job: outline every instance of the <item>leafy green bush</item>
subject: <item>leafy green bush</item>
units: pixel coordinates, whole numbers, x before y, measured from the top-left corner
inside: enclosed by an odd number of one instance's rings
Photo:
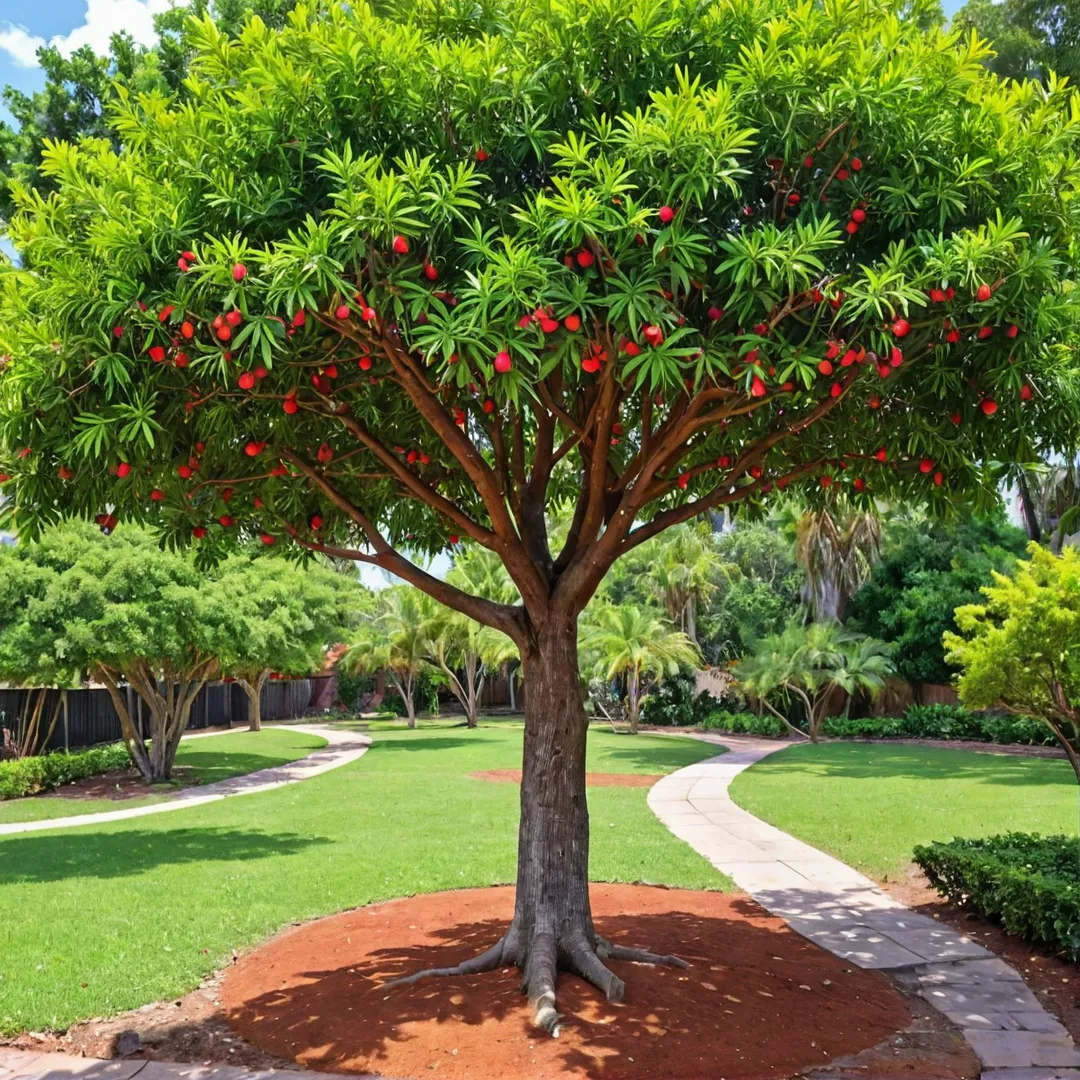
[[[697,693],[695,674],[685,667],[676,675],[667,677],[651,691],[644,703],[642,711],[642,721],[646,724],[661,726],[697,726],[703,724],[706,718],[717,706],[716,700],[706,692]]]
[[[131,762],[127,748],[121,743],[67,753],[59,752],[20,759],[0,761],[0,801],[27,796],[95,775],[130,766]]]
[[[822,726],[823,735],[836,738],[898,738],[907,737],[903,718],[893,717],[871,717],[857,718],[833,717],[825,720]]]
[[[960,839],[916,847],[913,857],[939,893],[956,903],[1002,924],[1006,931],[1032,943],[1048,946],[1074,962],[1080,959],[1080,839],[1062,836],[1044,837],[1032,834],[1012,833],[981,839]]]
[[[1024,717],[970,711],[960,706],[940,705],[914,705],[907,710],[903,717],[829,718],[823,725],[823,732],[826,736],[844,738],[916,738],[944,740],[968,740],[1005,744],[1056,745],[1056,741],[1049,729],[1038,721]]]
[[[708,730],[771,737],[783,736],[787,730],[782,722],[777,718],[768,714],[758,715],[748,712],[728,712],[724,710],[715,709],[705,717],[700,726]]]

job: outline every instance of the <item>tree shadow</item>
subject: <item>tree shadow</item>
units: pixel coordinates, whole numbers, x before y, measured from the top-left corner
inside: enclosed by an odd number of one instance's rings
[[[430,737],[419,735],[405,739],[381,740],[376,736],[368,753],[381,753],[400,751],[435,751],[463,747],[475,747],[480,745],[477,740],[452,736],[444,737]]]
[[[470,977],[435,978],[386,990],[387,981],[420,969],[453,965],[493,944],[505,930],[504,918],[486,914],[437,929],[419,924],[429,910],[405,901],[324,920],[286,936],[232,969],[222,990],[231,1027],[260,1048],[320,1071],[423,1075],[434,1068],[441,1075],[562,1075],[610,1080],[625,1077],[699,1078],[774,1073],[778,1076],[877,1044],[908,1023],[904,1002],[879,974],[853,968],[799,936],[744,897],[656,889],[662,911],[605,915],[597,919],[598,930],[615,942],[679,954],[693,965],[687,970],[614,962],[609,965],[627,984],[626,1001],[614,1005],[578,977],[560,974],[557,1003],[566,1023],[558,1039],[549,1038],[532,1027],[532,1012],[520,991],[520,974],[512,968]],[[476,891],[483,902],[484,893],[513,894],[509,889]],[[391,929],[395,904],[401,914]]]
[[[230,751],[215,751],[211,748],[188,749],[182,745],[177,760],[180,774],[194,775],[202,785],[292,763],[325,748],[325,746],[314,746],[296,751],[296,756],[288,752]]]
[[[330,843],[329,839],[288,833],[268,833],[259,831],[208,827],[157,831],[128,829],[121,832],[89,832],[91,825],[86,825],[77,832],[31,833],[0,837],[0,884],[53,882],[74,878],[115,878],[135,875],[158,866],[211,861],[228,862],[294,854],[314,845]]]
[[[715,745],[654,738],[644,742],[637,742],[637,736],[629,742],[620,744],[616,747],[594,744],[590,748],[589,767],[601,772],[606,763],[624,763],[646,771],[657,772],[681,768],[723,753],[724,749]],[[605,771],[620,771],[609,769]]]
[[[1076,779],[1067,759],[1021,756],[971,750],[891,744],[858,743],[854,744],[802,744],[766,758],[753,766],[753,771],[805,775],[808,766],[819,769],[829,777],[859,780],[907,779],[932,782],[939,779],[967,779],[990,785],[1011,786],[1076,785]]]

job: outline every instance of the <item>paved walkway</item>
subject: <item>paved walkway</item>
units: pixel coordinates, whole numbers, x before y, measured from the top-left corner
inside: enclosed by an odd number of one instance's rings
[[[730,752],[669,774],[650,790],[647,801],[660,820],[763,906],[812,941],[857,966],[886,970],[959,1027],[983,1065],[982,1080],[1080,1080],[1080,1054],[1064,1027],[1046,1011],[1016,971],[982,946],[931,918],[910,911],[856,870],[751,815],[731,801],[728,790],[735,775],[790,743],[714,736],[705,739],[728,748]]]
[[[185,809],[235,796],[262,792],[306,780],[354,761],[363,755],[372,743],[368,736],[322,724],[274,724],[275,728],[316,735],[327,740],[328,746],[294,762],[207,784],[184,789],[165,802],[98,813],[15,823],[0,824],[0,836],[124,820]],[[223,732],[200,733],[209,737]]]
[[[38,1054],[31,1051],[16,1051],[0,1048],[0,1080],[129,1080],[137,1076],[139,1080],[296,1080],[303,1075],[315,1075],[321,1080],[379,1080],[378,1077],[326,1073],[306,1074],[290,1070],[257,1070],[225,1065],[200,1065],[124,1059],[104,1060],[52,1053]]]

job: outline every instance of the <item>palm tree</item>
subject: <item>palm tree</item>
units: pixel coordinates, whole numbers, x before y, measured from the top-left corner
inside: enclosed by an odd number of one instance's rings
[[[416,728],[416,717],[413,693],[416,679],[428,668],[428,641],[430,624],[435,608],[435,602],[412,586],[399,585],[384,589],[377,595],[374,613],[361,627],[355,641],[341,659],[340,665],[348,674],[371,674],[384,669],[405,705],[409,729]]]
[[[669,619],[697,645],[697,611],[717,589],[720,566],[710,527],[706,522],[674,528],[649,544],[647,580],[659,590]]]
[[[796,698],[803,704],[810,740],[816,744],[834,688],[839,687],[847,693],[849,707],[851,696],[863,690],[874,696],[884,687],[886,677],[892,673],[891,647],[880,641],[843,630],[835,623],[812,623],[806,626],[793,621],[782,632],[762,639],[752,653],[738,662],[735,675],[743,689],[754,695],[795,734],[802,734],[777,706]]]
[[[643,696],[654,681],[677,673],[681,666],[700,664],[700,652],[686,633],[674,629],[657,611],[627,603],[616,606],[604,606],[588,614],[582,625],[580,648],[583,655],[583,670],[590,670],[609,681],[625,678],[627,714],[631,733],[637,734]]]
[[[1062,464],[1020,468],[1017,483],[1024,527],[1030,539],[1042,543],[1046,537],[1051,550],[1059,554],[1066,539],[1080,528],[1080,459],[1068,459]]]

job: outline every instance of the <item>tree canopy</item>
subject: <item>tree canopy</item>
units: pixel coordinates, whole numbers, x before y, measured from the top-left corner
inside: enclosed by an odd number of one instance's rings
[[[953,25],[966,30],[973,30],[992,41],[995,55],[987,62],[990,69],[1001,76],[1015,79],[1046,78],[1052,72],[1076,82],[1080,75],[1080,2],[1076,0],[969,0],[954,16]]]

